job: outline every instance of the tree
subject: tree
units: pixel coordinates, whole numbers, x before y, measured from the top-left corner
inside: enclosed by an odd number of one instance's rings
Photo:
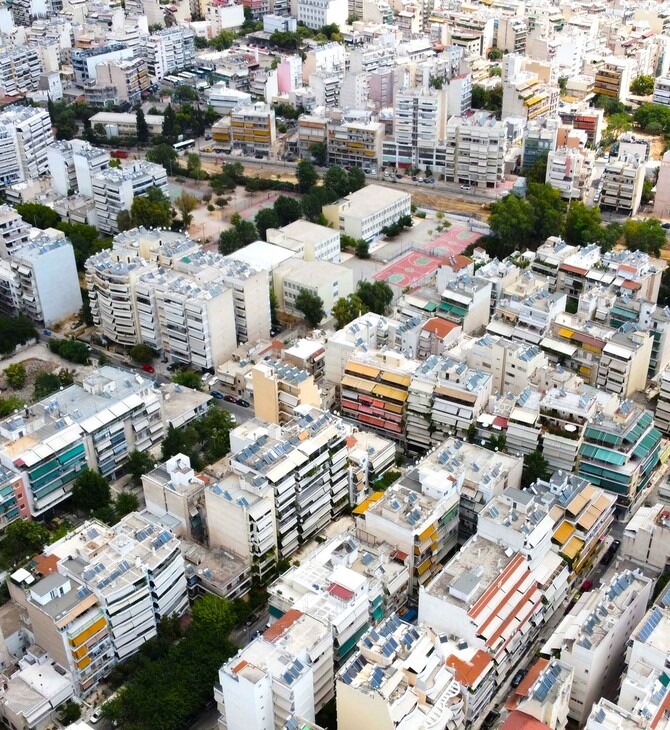
[[[18,390],[24,387],[26,380],[26,370],[23,364],[19,363],[14,363],[7,367],[4,372],[7,383],[12,388]]]
[[[623,226],[623,230],[626,246],[632,250],[637,250],[651,254],[656,257],[660,256],[661,248],[666,244],[666,234],[659,220],[655,219],[637,220],[627,219]]]
[[[181,215],[183,224],[184,230],[188,230],[193,218],[191,212],[197,208],[199,204],[197,197],[183,189],[180,195],[174,200],[174,205]]]
[[[497,48],[492,48],[487,55],[488,60],[494,61],[499,60],[503,57],[503,51]]]
[[[57,339],[53,338],[49,340],[48,346],[51,351],[63,358],[71,362],[84,365],[89,363],[90,348],[86,343],[71,339]]]
[[[652,76],[644,75],[640,75],[633,80],[630,85],[630,92],[635,95],[640,96],[647,96],[653,93],[654,87],[654,79]]]
[[[175,384],[197,390],[201,390],[202,382],[200,377],[195,371],[183,369],[175,373],[172,379]]]
[[[145,474],[149,473],[155,467],[156,462],[150,452],[134,450],[129,453],[125,468],[126,472],[130,475],[134,484],[141,485],[141,477]]]
[[[78,475],[74,482],[71,494],[75,508],[88,513],[98,509],[103,508],[109,505],[111,497],[111,492],[109,483],[102,475],[97,472],[87,469]]]
[[[48,104],[48,110],[50,117],[52,126],[56,129],[55,137],[59,140],[70,140],[77,136],[78,130],[74,109],[62,101],[54,102],[49,99]]]
[[[303,195],[301,201],[303,213],[307,219],[313,222],[317,222],[322,214],[322,207],[331,203],[337,199],[336,193],[328,188],[321,186],[313,188],[309,193]]]
[[[218,460],[230,452],[230,440],[229,433],[236,425],[231,416],[226,410],[211,406],[202,418],[196,421],[194,425],[199,435],[200,440],[204,447],[204,455],[207,464]]]
[[[359,258],[364,260],[370,258],[369,245],[367,241],[361,239],[357,241],[355,249],[356,255]]]
[[[262,240],[266,240],[266,231],[270,228],[278,228],[280,224],[274,208],[264,208],[259,210],[254,219],[258,235]]]
[[[532,182],[544,184],[546,180],[547,163],[548,155],[546,154],[541,154],[536,159],[532,166],[529,168],[524,169],[523,173],[528,183]]]
[[[214,595],[208,594],[194,603],[192,607],[192,620],[194,628],[202,631],[213,636],[226,636],[235,625],[236,621],[236,615],[231,602]]]
[[[136,511],[139,509],[139,502],[138,498],[135,494],[127,492],[123,492],[118,494],[114,501],[114,511],[116,512],[116,516],[120,519],[126,515]]]
[[[147,144],[150,137],[149,129],[145,117],[143,110],[139,106],[136,113],[137,140],[139,144]]]
[[[524,490],[539,479],[546,480],[550,477],[551,471],[548,462],[540,451],[535,450],[523,456],[523,467],[521,481],[521,486]]]
[[[294,302],[294,307],[297,311],[301,312],[308,323],[312,327],[317,327],[326,315],[323,306],[323,301],[318,295],[304,288],[301,289]]]
[[[194,178],[199,179],[202,171],[201,160],[199,154],[195,153],[189,153],[187,156],[187,170],[190,176]]]
[[[121,210],[117,215],[116,228],[121,232],[129,230],[133,228],[132,218],[130,211],[126,210]]]
[[[173,144],[176,142],[178,131],[175,112],[171,104],[168,104],[163,113],[162,136],[168,143]]]
[[[38,522],[27,520],[18,520],[9,524],[5,529],[4,534],[3,545],[12,556],[16,559],[40,553],[48,542],[49,537],[49,533],[45,526]]]
[[[222,29],[209,43],[210,46],[220,51],[230,48],[233,44],[237,36],[234,32],[224,29]]]
[[[533,212],[534,222],[532,238],[536,244],[543,243],[550,235],[560,235],[562,232],[566,206],[561,197],[560,191],[544,183],[529,183],[527,193],[527,200]]]
[[[393,299],[393,292],[390,286],[386,282],[361,280],[357,285],[356,294],[363,303],[366,309],[377,314],[381,315],[385,314]]]
[[[59,713],[59,719],[63,726],[67,727],[79,720],[81,716],[81,708],[75,701],[68,701],[61,709]]]
[[[526,248],[532,237],[535,223],[533,209],[528,201],[516,195],[511,194],[491,204],[490,209],[489,226],[493,234],[500,242],[503,247],[499,254],[502,258],[518,248]]]
[[[15,396],[11,396],[4,398],[0,398],[0,418],[4,418],[21,409],[24,404],[22,400]]]
[[[564,237],[566,241],[572,245],[583,246],[598,241],[602,235],[601,220],[601,216],[599,208],[595,207],[588,207],[580,201],[573,201],[570,206],[566,216],[564,230]]]
[[[234,213],[230,220],[234,227],[221,233],[219,239],[219,249],[220,253],[227,255],[258,239],[258,234],[253,223],[242,219],[239,213]]]
[[[33,396],[34,400],[41,400],[47,397],[60,388],[61,384],[58,374],[42,372],[37,375],[35,379]]]
[[[359,167],[352,167],[348,174],[349,191],[354,192],[361,189],[366,186],[367,183],[364,171]]]
[[[641,204],[645,205],[651,202],[654,196],[653,191],[654,187],[654,183],[650,178],[646,178],[643,182],[643,186],[641,198]]]
[[[333,166],[328,169],[324,178],[324,185],[334,191],[338,197],[344,197],[350,192],[349,177],[347,173],[342,167],[337,166]]]
[[[332,311],[336,324],[336,329],[342,328],[362,314],[364,314],[368,311],[366,306],[357,294],[350,294],[347,298],[343,297],[339,298],[333,307]]]
[[[569,80],[567,76],[559,76],[558,81],[558,83],[561,94],[564,94],[567,90],[567,85]]]
[[[319,179],[319,177],[312,163],[306,160],[299,160],[296,170],[296,175],[298,182],[299,193],[307,193],[315,186]]]
[[[62,231],[71,243],[73,247],[77,269],[80,271],[84,271],[86,260],[92,255],[111,246],[111,239],[103,239],[99,238],[97,229],[93,226],[77,223],[63,222],[57,224],[57,228]]]
[[[168,172],[172,172],[173,165],[177,162],[178,154],[170,144],[162,143],[153,147],[146,152],[146,160],[163,166]]]
[[[315,142],[309,145],[308,149],[316,165],[323,166],[327,165],[327,147],[325,143],[319,142]]]
[[[626,113],[617,113],[610,115],[607,119],[607,131],[613,138],[617,138],[621,134],[632,129],[632,121],[630,115]]]
[[[278,219],[280,226],[285,226],[301,218],[302,216],[302,208],[299,200],[281,194],[275,201],[273,207]]]
[[[8,354],[13,352],[18,345],[24,344],[30,340],[37,337],[37,332],[32,321],[23,315],[16,317],[12,317],[0,315],[0,354]]]
[[[60,216],[51,208],[42,204],[41,203],[21,203],[16,205],[15,209],[24,220],[37,228],[43,229],[50,228],[55,228],[61,220]]]
[[[170,426],[162,441],[161,448],[161,461],[164,462],[182,452],[191,459],[191,465],[195,467],[197,460],[195,458],[199,437],[195,428],[191,425],[179,428],[175,428]]]
[[[610,251],[615,245],[619,243],[623,235],[624,231],[621,223],[614,221],[601,228],[600,235],[598,239],[598,242],[603,252]]]
[[[670,134],[670,109],[663,105],[653,104],[646,103],[640,106],[634,113],[633,118],[636,124],[646,131],[650,131],[653,125],[654,130],[659,130],[665,134]]]
[[[145,194],[134,198],[131,208],[130,216],[133,227],[143,226],[147,228],[161,228],[170,229],[172,221],[172,209],[171,202],[168,196],[164,194],[160,188],[156,186],[151,186]]]
[[[473,109],[482,109],[500,113],[502,109],[502,84],[499,84],[492,88],[488,88],[480,85],[475,84],[472,88],[472,96],[471,105]]]

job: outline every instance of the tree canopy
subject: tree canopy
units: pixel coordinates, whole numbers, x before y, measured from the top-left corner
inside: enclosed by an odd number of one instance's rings
[[[84,512],[89,513],[108,506],[111,498],[111,493],[109,483],[101,474],[91,470],[84,471],[75,479],[71,493],[74,506],[78,509]]]
[[[658,257],[661,249],[666,243],[666,234],[659,220],[655,219],[636,220],[628,218],[623,225],[623,232],[626,245],[629,249],[642,251]]]
[[[550,477],[551,471],[548,463],[546,459],[540,451],[536,450],[524,455],[521,483],[523,489],[527,488],[532,484],[539,479],[545,480]]]
[[[360,280],[357,285],[356,293],[368,310],[377,314],[384,315],[393,298],[393,292],[390,286],[384,281],[376,281]]]
[[[259,210],[254,219],[257,232],[260,239],[266,240],[266,231],[270,228],[278,228],[280,224],[275,209],[271,207]]]
[[[33,321],[21,314],[17,317],[12,317],[0,315],[0,354],[8,354],[13,352],[16,346],[24,344],[30,340],[37,337],[37,333]]]
[[[119,214],[117,224],[120,230],[124,230],[141,226],[148,228],[161,228],[170,229],[173,217],[171,202],[168,196],[157,186],[151,186],[145,194],[134,198],[130,211],[127,216],[122,216],[128,211],[123,211]]]
[[[239,249],[258,239],[258,234],[253,222],[242,219],[238,212],[232,215],[230,220],[234,228],[221,232],[219,239],[219,251],[223,254],[230,254]]]
[[[315,187],[319,179],[319,177],[313,164],[306,160],[299,160],[296,170],[296,175],[298,182],[299,192],[304,193],[309,193],[312,188]]]
[[[298,294],[295,300],[294,306],[297,311],[301,312],[310,326],[317,327],[325,316],[324,304],[322,299],[316,294],[304,288],[303,287]]]
[[[653,93],[654,87],[654,77],[647,75],[639,75],[630,83],[630,92],[635,95],[642,96],[647,96]]]
[[[44,547],[47,543],[49,538],[49,533],[45,526],[39,522],[27,520],[18,520],[11,523],[5,528],[2,543],[3,549],[9,553],[16,560],[41,552]]]
[[[156,461],[149,451],[142,451],[134,450],[129,453],[125,467],[126,471],[131,477],[134,484],[141,485],[141,477],[151,471],[156,466]]]
[[[201,378],[195,371],[184,369],[176,372],[172,379],[174,383],[186,387],[196,390],[201,390],[202,384]]]

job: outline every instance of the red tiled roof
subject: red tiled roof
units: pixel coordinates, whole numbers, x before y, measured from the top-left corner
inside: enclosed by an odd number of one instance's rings
[[[533,717],[525,713],[515,709],[508,717],[503,724],[500,730],[552,730],[549,726]]]
[[[55,555],[46,556],[42,554],[38,554],[31,561],[36,572],[45,577],[53,573],[57,572],[57,566],[60,559]]]
[[[437,317],[429,319],[422,327],[422,330],[433,333],[439,337],[443,338],[459,325],[456,324]]]
[[[233,672],[236,674],[240,672],[244,667],[248,665],[248,663],[246,660],[242,660],[233,668]]]
[[[576,274],[585,275],[589,272],[587,271],[589,270],[566,264],[562,264],[560,267],[561,270]]]
[[[353,436],[347,436],[346,440],[346,444],[347,448],[351,449],[357,442],[356,438]]]
[[[448,266],[455,272],[467,267],[472,264],[472,260],[468,257],[460,254],[447,258],[442,261],[442,265]]]
[[[485,672],[493,660],[492,656],[483,650],[478,650],[467,663],[455,655],[450,655],[446,661],[447,666],[455,670],[455,678],[463,687],[474,687],[479,679]]]
[[[541,673],[550,662],[545,659],[539,659],[530,669],[519,686],[511,693],[505,705],[506,709],[513,710],[517,707],[521,699],[528,696],[530,689]]]
[[[517,554],[501,573],[499,577],[488,587],[476,603],[468,612],[468,616],[475,618],[483,611],[493,597],[499,590],[498,585],[504,583],[508,575],[511,575],[524,560],[522,556]]]
[[[328,591],[330,594],[343,600],[350,600],[354,596],[354,592],[351,591],[335,583],[333,583],[329,586]]]
[[[503,428],[507,428],[508,424],[508,419],[505,418],[501,416],[496,416],[493,421],[492,425],[497,426]]]
[[[289,609],[282,617],[266,630],[263,634],[264,639],[270,642],[274,642],[298,619],[304,614],[296,609]]]
[[[623,287],[629,289],[635,290],[639,290],[641,288],[641,284],[639,282],[626,280],[622,284]]]
[[[408,558],[408,554],[402,551],[398,550],[394,550],[391,554],[391,558],[404,562]]]

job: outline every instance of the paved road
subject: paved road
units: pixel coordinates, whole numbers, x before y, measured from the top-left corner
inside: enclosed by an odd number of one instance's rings
[[[254,411],[253,406],[247,408],[221,399],[213,399],[213,403],[218,407],[234,415],[239,425],[254,417]]]
[[[243,647],[248,644],[257,632],[262,632],[266,629],[269,619],[269,615],[267,611],[264,611],[257,619],[247,626],[234,629],[230,635],[231,640],[239,647]]]

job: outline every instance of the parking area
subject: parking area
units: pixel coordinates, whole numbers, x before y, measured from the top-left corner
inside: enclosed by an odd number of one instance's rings
[[[375,274],[374,278],[399,288],[412,287],[425,281],[435,272],[441,263],[441,259],[421,252],[410,252],[382,269]]]

